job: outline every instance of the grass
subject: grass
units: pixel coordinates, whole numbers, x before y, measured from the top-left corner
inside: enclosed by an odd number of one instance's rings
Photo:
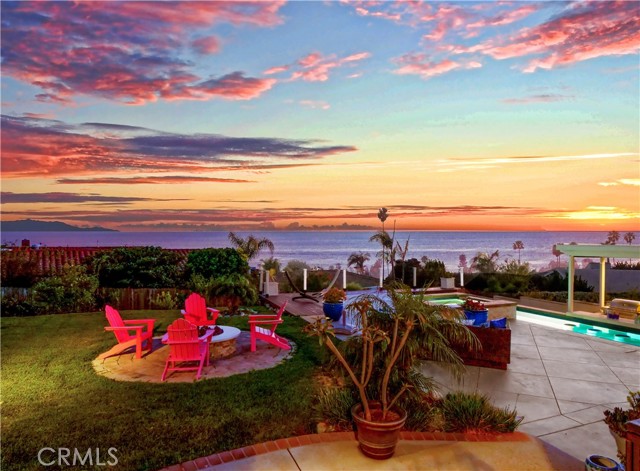
[[[155,469],[214,453],[275,439],[312,432],[313,377],[322,356],[318,343],[301,332],[304,321],[298,318],[286,317],[278,332],[294,341],[299,348],[293,358],[274,368],[235,376],[189,383],[158,384],[118,382],[97,375],[91,365],[93,359],[114,344],[115,337],[104,332],[104,313],[83,313],[19,318],[2,318],[2,341],[2,453],[0,465],[5,470],[29,470],[42,469],[37,460],[38,452],[42,447],[79,449],[83,456],[86,450],[99,448],[103,457],[110,447],[117,448],[118,469],[137,470]],[[166,327],[179,316],[178,311],[124,311],[123,318],[156,317],[157,334],[166,331]],[[221,317],[218,323],[248,329],[246,317]]]

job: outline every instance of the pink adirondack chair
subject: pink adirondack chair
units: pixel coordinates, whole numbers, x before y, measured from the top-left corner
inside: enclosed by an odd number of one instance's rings
[[[170,348],[170,352],[166,362],[165,368],[160,379],[164,382],[168,371],[192,371],[197,370],[196,379],[200,379],[202,372],[203,366],[209,365],[209,346],[213,330],[208,330],[204,336],[198,337],[198,327],[190,323],[184,319],[178,319],[169,326],[167,331],[168,337],[166,342]],[[184,366],[177,366],[184,363],[198,363],[194,365]]]
[[[123,320],[117,310],[106,304],[105,309],[107,320],[111,326],[105,327],[105,331],[111,331],[115,334],[118,344],[113,347],[108,351],[100,355],[98,358],[103,359],[116,354],[120,353],[133,346],[136,348],[136,358],[141,358],[143,349],[151,352],[153,347],[153,331],[155,319],[147,319]]]
[[[282,317],[287,304],[286,301],[284,304],[275,315],[250,315],[249,318],[251,345],[251,351],[256,352],[256,340],[262,340],[285,350],[290,350],[291,348],[287,340],[275,333],[277,326],[283,322]]]
[[[198,326],[211,325],[215,325],[215,324],[219,315],[219,311],[213,308],[207,307],[205,299],[197,293],[192,293],[185,301],[185,309],[181,311],[184,318],[192,324]],[[208,313],[211,313],[211,318],[208,318]]]

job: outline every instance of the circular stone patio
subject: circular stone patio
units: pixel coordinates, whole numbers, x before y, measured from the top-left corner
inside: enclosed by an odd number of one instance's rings
[[[243,330],[236,340],[236,351],[229,356],[217,359],[211,357],[210,365],[203,368],[201,380],[225,377],[274,367],[291,357],[296,348],[294,342],[288,341],[292,347],[292,351],[286,351],[261,341],[257,341],[257,347],[255,352],[250,352],[250,333]],[[133,348],[125,353],[107,358],[103,360],[93,359],[92,366],[98,374],[117,381],[132,381],[160,383],[162,373],[164,369],[169,351],[169,347],[161,343],[161,337],[153,337],[153,352],[144,354],[141,359],[135,359],[135,352]],[[168,374],[165,382],[170,383],[187,382],[195,382],[196,371],[175,371]],[[211,344],[212,353],[216,347]]]

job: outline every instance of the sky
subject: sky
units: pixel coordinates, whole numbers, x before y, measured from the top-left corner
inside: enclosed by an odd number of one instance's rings
[[[250,2],[2,1],[1,220],[33,219],[130,231],[163,231],[379,228],[378,209],[385,206],[398,230],[640,230],[640,1],[502,2],[330,1]]]

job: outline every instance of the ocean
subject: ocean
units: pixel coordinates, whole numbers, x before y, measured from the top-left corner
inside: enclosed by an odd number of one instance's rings
[[[455,232],[433,231],[396,231],[395,238],[403,248],[409,238],[409,248],[407,257],[420,259],[424,256],[444,262],[448,270],[457,271],[460,254],[466,255],[469,266],[473,257],[479,252],[493,252],[499,249],[501,263],[508,258],[518,258],[518,253],[513,248],[513,243],[518,240],[523,242],[524,248],[521,252],[521,261],[528,262],[535,270],[543,270],[557,259],[552,253],[554,243],[575,243],[601,244],[607,239],[607,232]],[[278,258],[283,266],[292,259],[302,260],[314,267],[328,268],[346,265],[348,257],[353,252],[362,251],[370,253],[369,267],[375,262],[376,254],[381,249],[378,243],[368,241],[374,232],[364,231],[360,232],[346,231],[325,232],[301,231],[255,231],[247,232],[237,231],[238,235],[244,237],[251,234],[258,238],[267,237],[275,244],[274,257]],[[2,244],[13,243],[19,245],[24,238],[42,246],[83,247],[108,246],[159,246],[165,248],[187,248],[230,247],[228,232],[2,232]],[[270,257],[266,250],[260,254],[260,258]],[[260,260],[254,260],[251,265],[258,265]]]

